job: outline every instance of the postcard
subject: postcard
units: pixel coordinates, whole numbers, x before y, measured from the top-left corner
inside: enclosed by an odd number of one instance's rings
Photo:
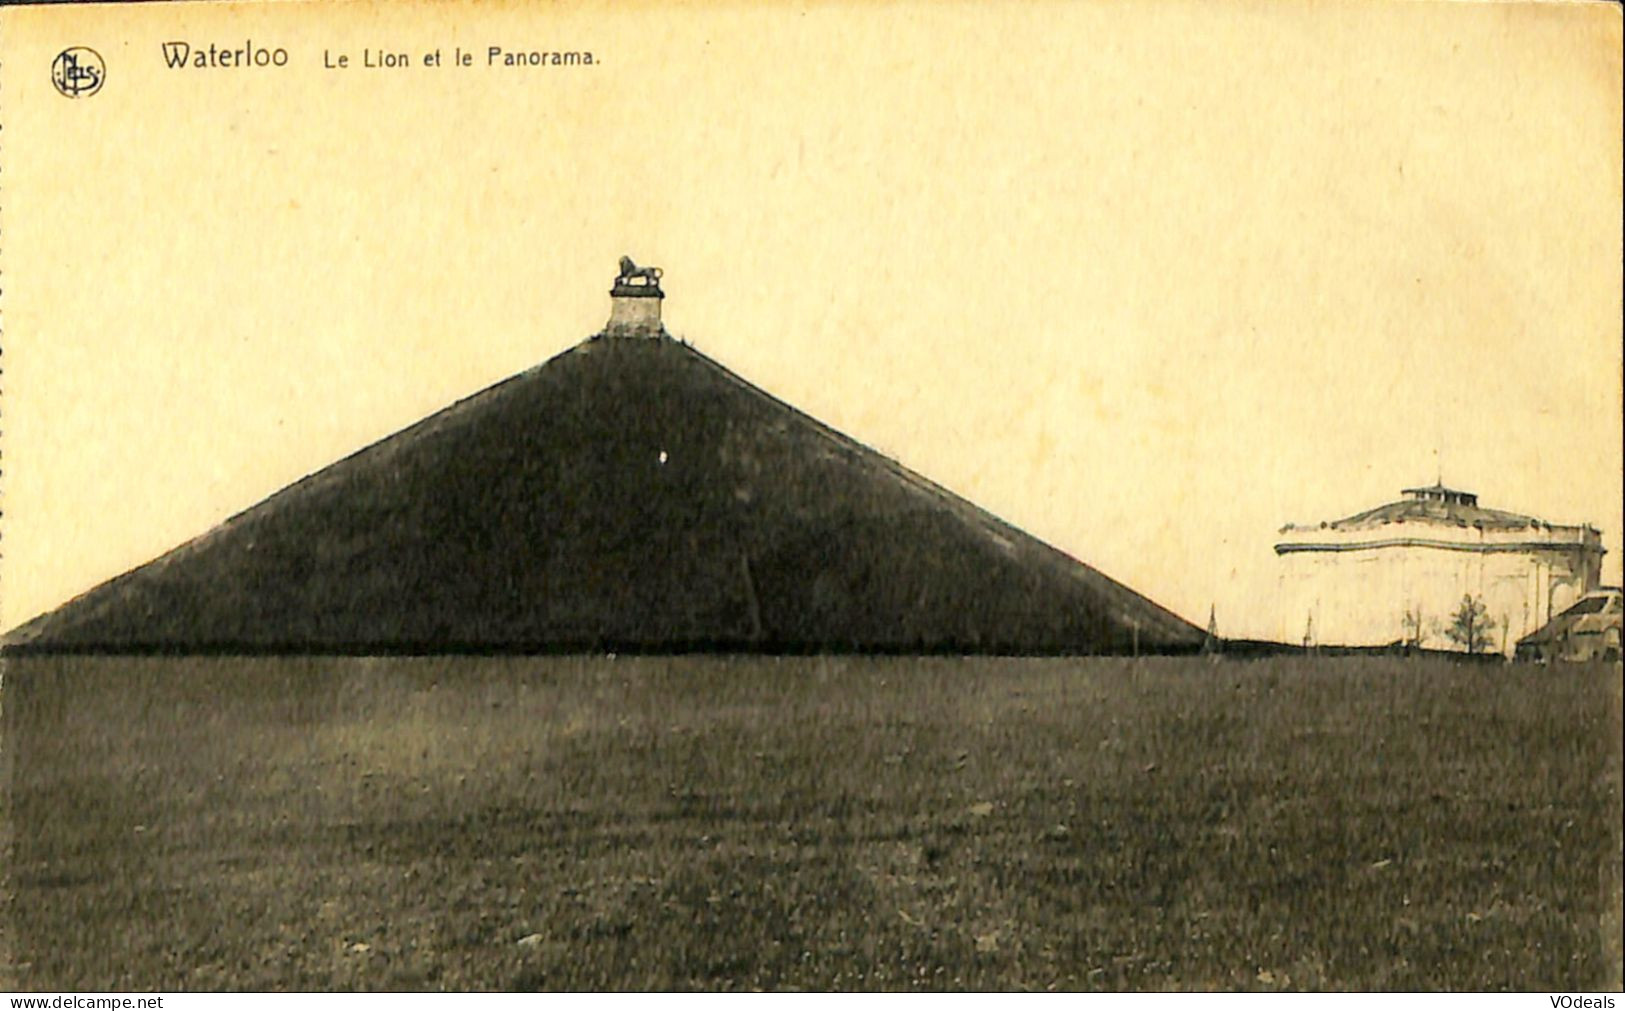
[[[808,3],[176,3],[13,6],[0,12],[0,739],[8,852],[0,984],[19,990],[1582,990],[1620,986],[1622,379],[1621,9],[1609,3],[806,2]]]

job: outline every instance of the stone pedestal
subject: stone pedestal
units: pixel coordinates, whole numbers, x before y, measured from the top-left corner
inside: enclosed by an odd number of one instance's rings
[[[602,334],[607,337],[656,339],[666,336],[661,319],[661,304],[664,296],[657,284],[636,284],[618,283],[611,291],[613,310]]]

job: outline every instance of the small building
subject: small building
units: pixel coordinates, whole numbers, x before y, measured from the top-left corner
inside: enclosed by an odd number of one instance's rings
[[[1603,553],[1600,531],[1589,525],[1563,525],[1479,505],[1477,495],[1438,484],[1403,490],[1401,499],[1334,521],[1282,527],[1275,549],[1281,564],[1278,587],[1281,641],[1312,646],[1409,646],[1427,649],[1463,649],[1446,631],[1465,596],[1482,601],[1488,621],[1487,647],[1511,656],[1518,643],[1599,585]]]
[[[1516,649],[1517,659],[1539,662],[1560,661],[1584,662],[1592,660],[1617,661],[1621,660],[1622,596],[1620,588],[1606,587],[1588,594],[1533,633],[1519,640]]]

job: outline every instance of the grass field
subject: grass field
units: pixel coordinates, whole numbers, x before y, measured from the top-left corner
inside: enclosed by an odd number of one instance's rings
[[[7,660],[3,689],[7,906],[0,924],[0,984],[30,989],[546,988],[1565,989],[1620,985],[1621,699],[1617,667],[1484,667],[1386,659],[1231,661],[792,658],[207,659],[24,657]]]

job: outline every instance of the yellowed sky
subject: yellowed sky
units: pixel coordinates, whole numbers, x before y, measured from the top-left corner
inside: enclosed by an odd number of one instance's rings
[[[1436,475],[1496,506],[1605,528],[1610,581],[1621,579],[1621,21],[1616,5],[1168,2],[585,5],[51,7],[0,11],[0,312],[4,327],[2,628],[14,625],[190,537],[310,471],[576,342],[600,327],[619,254],[664,266],[668,327],[752,381],[1200,622],[1214,603],[1225,635],[1273,632],[1274,533],[1285,520],[1335,519]],[[242,48],[244,41],[289,52],[285,69],[166,69],[163,41]],[[109,73],[100,93],[69,100],[52,88],[51,59],[70,44],[97,49]],[[488,48],[592,51],[594,68],[487,68]],[[408,53],[411,69],[324,69],[324,52],[362,62],[365,49]],[[474,67],[450,67],[455,46],[475,53]]]

